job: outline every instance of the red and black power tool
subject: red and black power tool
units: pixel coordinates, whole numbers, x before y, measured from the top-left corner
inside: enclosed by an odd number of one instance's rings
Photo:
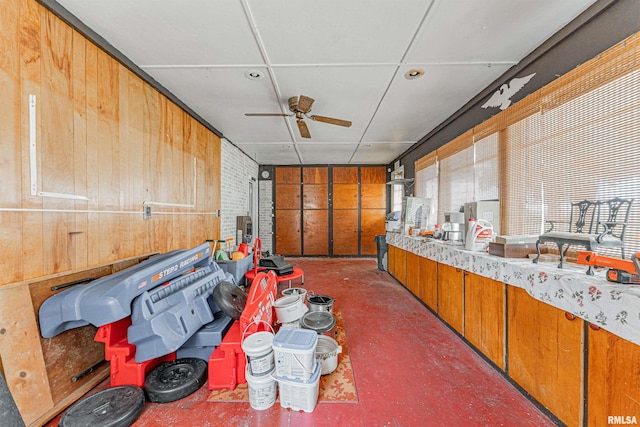
[[[640,252],[635,253],[631,260],[626,260],[610,257],[598,255],[594,252],[588,251],[578,251],[578,258],[576,263],[591,266],[608,267],[606,275],[608,281],[624,284],[640,284]]]

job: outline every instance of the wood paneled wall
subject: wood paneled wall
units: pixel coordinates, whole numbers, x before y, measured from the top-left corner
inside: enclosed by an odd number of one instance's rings
[[[33,0],[0,0],[0,44],[3,50],[0,61],[0,180],[3,188],[0,194],[0,257],[4,266],[0,284],[4,284],[105,263],[138,255],[194,246],[208,239],[218,238],[219,222],[214,212],[220,208],[220,140],[216,135],[146,83]],[[30,147],[30,95],[36,95],[36,168],[32,167]],[[37,192],[83,195],[87,200],[32,195],[31,176],[37,171]],[[161,202],[163,206],[153,204],[151,219],[143,219],[143,202]]]

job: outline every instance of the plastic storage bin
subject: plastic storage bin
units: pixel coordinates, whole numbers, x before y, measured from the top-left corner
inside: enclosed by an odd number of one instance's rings
[[[290,408],[296,411],[312,412],[317,403],[319,392],[319,385],[321,369],[320,363],[316,361],[314,370],[312,376],[308,380],[290,379],[277,377],[280,399],[280,405],[284,408]]]
[[[303,380],[308,380],[314,373],[316,366],[315,352],[318,336],[316,332],[308,329],[290,328],[281,328],[275,336],[272,345],[274,353],[275,367],[275,376],[282,378],[289,378]]]
[[[232,274],[235,280],[237,285],[244,286],[244,277],[247,271],[253,268],[253,256],[249,255],[242,259],[233,261],[233,260],[226,261],[220,260],[215,260],[218,265],[224,272]]]

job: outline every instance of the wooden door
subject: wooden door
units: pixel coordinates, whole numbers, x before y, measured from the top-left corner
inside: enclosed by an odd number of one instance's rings
[[[421,257],[420,260],[420,276],[419,291],[420,299],[432,309],[432,310],[437,311],[437,276],[438,266],[437,262],[430,259]]]
[[[394,276],[401,284],[406,285],[407,281],[406,280],[406,271],[407,266],[406,262],[407,258],[407,251],[400,248],[396,248],[395,253],[395,261],[394,259],[395,267],[395,274]]]
[[[465,320],[464,325],[465,338],[499,367],[504,370],[505,366],[505,329],[506,325],[505,310],[506,292],[504,283],[471,273],[466,276],[464,289],[465,295],[464,303],[465,307],[464,316]]]
[[[375,240],[375,236],[379,234],[385,234],[386,198],[386,169],[383,165],[382,167],[360,167],[360,198],[361,218],[360,255],[375,255],[377,251]]]
[[[588,330],[588,370],[587,413],[589,426],[610,425],[608,416],[635,416],[637,422],[640,417],[640,346],[623,339],[603,329],[594,330],[591,324]]]
[[[359,255],[359,216],[358,207],[359,203],[358,198],[358,167],[332,167],[333,204],[332,237],[333,255]]]
[[[508,350],[508,372],[510,377],[519,384],[538,401],[567,425],[573,426],[582,425],[583,410],[582,397],[583,363],[582,358],[583,344],[582,340],[583,323],[578,317],[571,320],[565,316],[565,312],[533,298],[524,289],[508,286],[508,316],[507,320]]]
[[[302,203],[303,215],[303,255],[329,255],[329,192],[328,167],[305,167],[302,169],[303,181],[303,199]]]
[[[463,271],[454,267],[439,263],[437,271],[437,299],[438,313],[442,319],[458,332],[462,334],[464,330],[464,278]]]
[[[278,167],[275,171],[275,185],[276,189],[275,206],[275,252],[281,255],[300,255],[302,252],[301,237],[302,216],[301,205],[301,170],[297,167]]]

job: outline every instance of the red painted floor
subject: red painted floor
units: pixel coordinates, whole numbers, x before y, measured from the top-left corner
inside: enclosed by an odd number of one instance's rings
[[[278,403],[264,411],[253,410],[248,403],[212,403],[206,401],[209,391],[206,385],[197,392],[183,400],[166,404],[147,403],[141,416],[133,425],[137,427],[170,426],[375,426],[383,427],[402,426],[553,426],[553,422],[406,290],[385,272],[378,270],[374,259],[321,258],[292,258],[288,261],[305,270],[305,289],[335,297],[334,309],[341,309],[359,397],[359,403],[319,403],[312,413],[297,412],[281,408]],[[56,419],[48,425],[58,425]]]

